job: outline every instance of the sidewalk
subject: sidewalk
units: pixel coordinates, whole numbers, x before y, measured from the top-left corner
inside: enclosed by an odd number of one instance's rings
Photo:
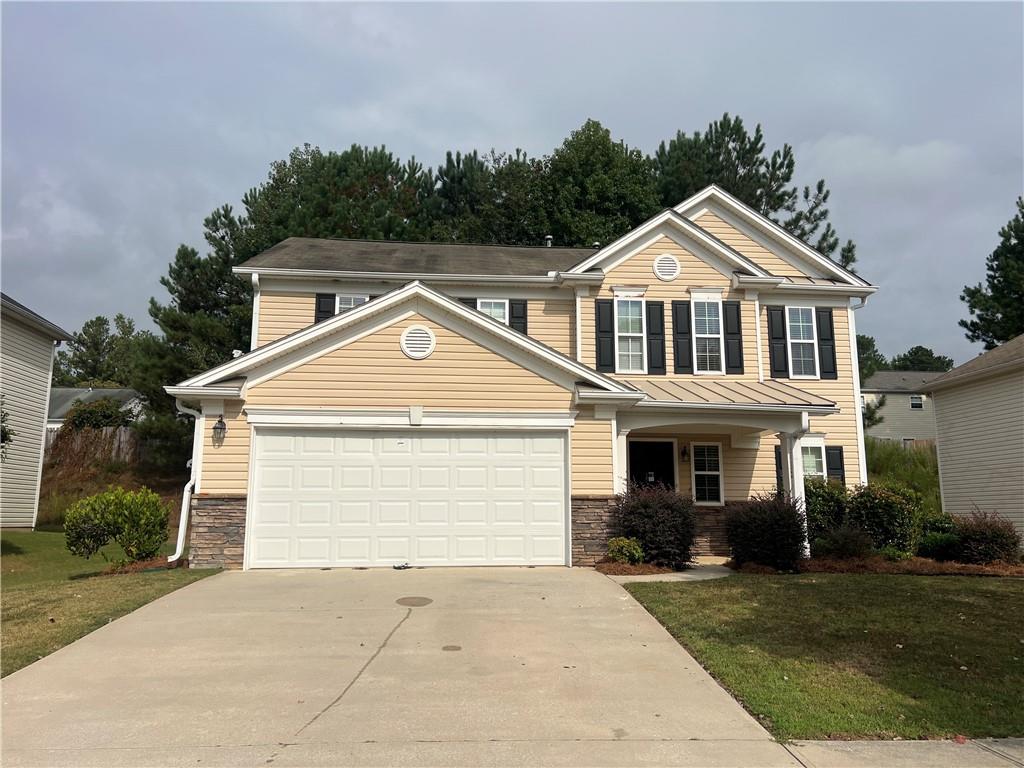
[[[1024,738],[1009,739],[987,739],[971,741],[960,744],[953,741],[797,741],[786,745],[791,754],[807,768],[1024,768]]]

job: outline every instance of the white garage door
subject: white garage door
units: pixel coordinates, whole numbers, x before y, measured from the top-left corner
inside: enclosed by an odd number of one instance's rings
[[[416,565],[554,565],[566,563],[566,518],[565,435],[560,433],[500,432],[380,432],[320,430],[296,431],[256,430],[254,491],[250,512],[246,562],[251,568],[294,567]]]

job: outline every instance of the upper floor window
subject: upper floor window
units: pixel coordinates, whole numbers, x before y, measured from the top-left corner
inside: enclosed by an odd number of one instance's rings
[[[693,300],[695,372],[700,373],[723,373],[722,333],[722,307],[720,298],[701,297],[695,295]]]
[[[816,336],[814,324],[814,312],[812,307],[787,307],[787,335],[790,353],[790,375],[794,378],[817,378],[817,361]]]
[[[919,410],[923,409],[923,395],[910,395],[910,405],[911,409],[915,410]]]
[[[509,301],[506,299],[477,299],[477,309],[481,312],[504,324],[508,325],[509,321]]]
[[[645,326],[644,299],[637,297],[627,297],[615,299],[615,317],[617,364],[617,373],[645,373]]]
[[[369,299],[368,295],[362,294],[338,294],[336,297],[336,309],[335,314],[339,314],[352,309],[362,304],[367,303]]]

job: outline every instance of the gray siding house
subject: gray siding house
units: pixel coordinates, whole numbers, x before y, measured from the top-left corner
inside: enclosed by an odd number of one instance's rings
[[[56,347],[62,341],[71,339],[68,333],[4,294],[0,294],[0,391],[3,397],[3,409],[8,415],[8,425],[15,435],[7,448],[0,474],[0,527],[34,527],[37,512],[44,440],[53,361]]]
[[[863,405],[873,404],[885,396],[885,403],[878,412],[883,418],[882,423],[866,429],[866,435],[876,438],[908,442],[920,440],[934,440],[936,435],[934,407],[928,392],[928,384],[944,374],[943,372],[925,371],[878,371],[863,384],[861,389]]]
[[[970,514],[975,508],[997,513],[1013,521],[1019,531],[1024,535],[1024,334],[934,379],[930,384],[935,410],[939,470],[943,509],[954,515]]]

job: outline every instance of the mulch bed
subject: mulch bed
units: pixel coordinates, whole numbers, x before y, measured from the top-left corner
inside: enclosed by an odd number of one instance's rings
[[[632,564],[613,561],[606,558],[595,564],[595,569],[600,572],[607,575],[652,575],[657,574],[672,573],[674,569],[658,566],[650,563]]]
[[[148,560],[122,564],[117,564],[113,563],[103,570],[100,575],[115,575],[142,572],[152,570],[168,570],[174,568],[180,567],[184,564],[184,560],[180,559],[176,562],[172,563],[168,563],[166,556],[158,556],[158,557]]]
[[[801,572],[810,573],[896,574],[915,575],[963,575],[1024,577],[1024,564],[997,563],[986,565],[977,565],[948,562],[940,562],[925,558],[916,557],[901,561],[890,561],[881,557],[846,559],[812,558],[801,565]]]

